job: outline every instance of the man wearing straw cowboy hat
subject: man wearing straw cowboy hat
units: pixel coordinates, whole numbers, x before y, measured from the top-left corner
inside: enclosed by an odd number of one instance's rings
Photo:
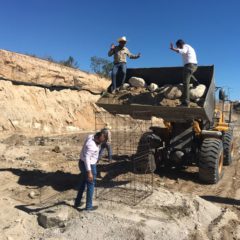
[[[114,56],[114,66],[112,70],[112,85],[111,92],[114,93],[115,93],[116,89],[123,84],[124,84],[126,76],[126,72],[127,68],[126,64],[127,60],[127,56],[131,59],[135,59],[139,58],[141,54],[139,52],[137,55],[133,55],[125,46],[127,42],[127,40],[125,36],[122,37],[118,39],[119,44],[120,45],[116,46],[113,44],[112,44],[107,56],[111,57],[113,54]],[[123,76],[122,77],[117,83],[117,75],[119,71],[121,71]]]

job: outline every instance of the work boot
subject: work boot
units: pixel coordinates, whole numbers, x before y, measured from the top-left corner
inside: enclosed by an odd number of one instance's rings
[[[190,103],[186,101],[184,101],[178,106],[181,107],[190,107]]]
[[[190,83],[191,82],[193,85],[193,87],[197,87],[200,83],[198,81],[195,77],[196,76],[192,75]]]
[[[94,211],[98,209],[98,206],[93,206],[93,207],[89,209],[88,208],[84,209],[88,212]]]
[[[77,204],[75,203],[73,207],[77,209],[78,209],[84,205],[84,203]]]

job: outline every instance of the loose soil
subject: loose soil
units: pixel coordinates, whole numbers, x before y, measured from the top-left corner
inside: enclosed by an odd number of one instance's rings
[[[0,239],[6,240],[17,239],[100,239],[198,239],[240,239],[240,200],[239,145],[240,133],[239,125],[235,125],[235,137],[234,160],[232,165],[224,168],[224,176],[217,185],[205,185],[199,182],[197,166],[189,166],[186,170],[168,171],[162,170],[158,173],[154,174],[153,179],[154,184],[153,193],[134,206],[123,202],[95,199],[94,203],[99,206],[98,210],[89,213],[72,208],[73,202],[76,192],[79,179],[78,160],[80,150],[87,133],[83,133],[71,135],[51,136],[31,136],[18,134],[1,136],[0,145],[0,202],[2,209],[0,216],[0,222],[1,226]],[[71,218],[60,227],[58,226],[46,229],[38,225],[38,216],[42,211],[51,210],[55,205],[64,208],[70,207],[75,213]],[[98,194],[101,189],[102,178],[98,178],[97,185]],[[119,173],[119,178],[124,173]],[[106,165],[110,164],[105,161]]]

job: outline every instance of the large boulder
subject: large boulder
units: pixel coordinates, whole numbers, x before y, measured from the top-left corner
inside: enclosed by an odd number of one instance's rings
[[[64,224],[76,215],[76,212],[70,207],[62,205],[56,207],[52,207],[46,210],[44,210],[38,214],[38,221],[39,225],[45,228],[60,227],[62,227],[66,225]]]
[[[156,91],[159,87],[158,86],[157,84],[153,83],[151,83],[148,87],[148,89],[152,92]]]
[[[145,87],[146,84],[144,79],[136,77],[132,77],[129,79],[129,84],[130,82],[131,86],[136,87]]]
[[[161,106],[175,107],[181,104],[180,100],[179,99],[171,100],[173,99],[168,99],[164,98],[160,103]]]
[[[125,83],[121,86],[121,90],[127,90],[130,86],[130,84],[126,83]]]
[[[164,88],[163,93],[165,98],[173,100],[178,99],[182,96],[183,86],[181,85],[165,85]]]
[[[204,94],[206,90],[206,86],[202,84],[198,85],[197,87],[190,90],[190,99],[192,100],[196,100],[202,97],[203,97]]]

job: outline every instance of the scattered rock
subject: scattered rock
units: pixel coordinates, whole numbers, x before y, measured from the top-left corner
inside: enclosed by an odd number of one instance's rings
[[[54,207],[50,208],[45,211],[41,212],[38,216],[38,221],[39,225],[45,228],[60,227],[64,227],[66,223],[66,221],[70,220],[75,214],[73,208],[71,208],[67,206],[57,206],[59,207]]]
[[[99,173],[99,177],[102,178],[104,178],[107,174],[107,172],[104,172],[100,171]]]
[[[164,91],[164,94],[165,98],[172,100],[179,99],[182,95],[183,87],[180,85],[170,85],[169,87],[168,85]]]
[[[26,159],[26,156],[19,156],[21,157],[16,157],[16,160],[18,160],[22,161]]]
[[[33,199],[35,198],[37,194],[33,191],[32,191],[29,193],[29,197]]]
[[[153,83],[151,83],[148,87],[148,89],[152,92],[156,91],[159,87],[158,86],[157,84]]]
[[[42,136],[43,137],[35,137],[34,140],[34,144],[37,145],[41,146],[45,146],[46,138]]]
[[[136,87],[145,87],[146,83],[145,85],[145,80],[141,78],[136,77],[132,77],[129,79],[129,84],[130,82],[131,86]]]
[[[164,98],[160,103],[160,105],[164,106],[175,107],[181,104],[181,101],[179,99],[173,100]]]
[[[190,97],[192,100],[196,100],[202,97],[203,97],[204,94],[206,90],[206,86],[202,84],[198,85],[196,88],[190,89]]]
[[[156,106],[160,106],[175,107],[181,104],[181,99],[183,92],[183,88],[184,88],[183,84],[173,85],[165,85],[159,88],[157,84],[151,83],[147,88],[143,87],[129,87],[125,90],[115,94],[113,100],[108,100],[106,101],[104,100],[101,102],[109,104],[109,102],[114,102],[114,104],[136,104]],[[199,107],[204,103],[204,99],[201,97],[196,97],[195,100],[190,103],[190,107]],[[113,96],[109,96],[110,99]],[[140,86],[140,84],[137,85]],[[196,89],[190,89],[195,90]]]
[[[127,90],[130,86],[130,84],[126,83],[125,83],[121,86],[121,90]]]
[[[33,162],[30,160],[24,160],[23,163],[26,164],[31,164]]]
[[[194,102],[190,102],[189,106],[192,107],[196,107],[194,108],[199,107],[197,103]]]
[[[59,146],[56,146],[51,150],[56,153],[61,153],[61,150]]]

